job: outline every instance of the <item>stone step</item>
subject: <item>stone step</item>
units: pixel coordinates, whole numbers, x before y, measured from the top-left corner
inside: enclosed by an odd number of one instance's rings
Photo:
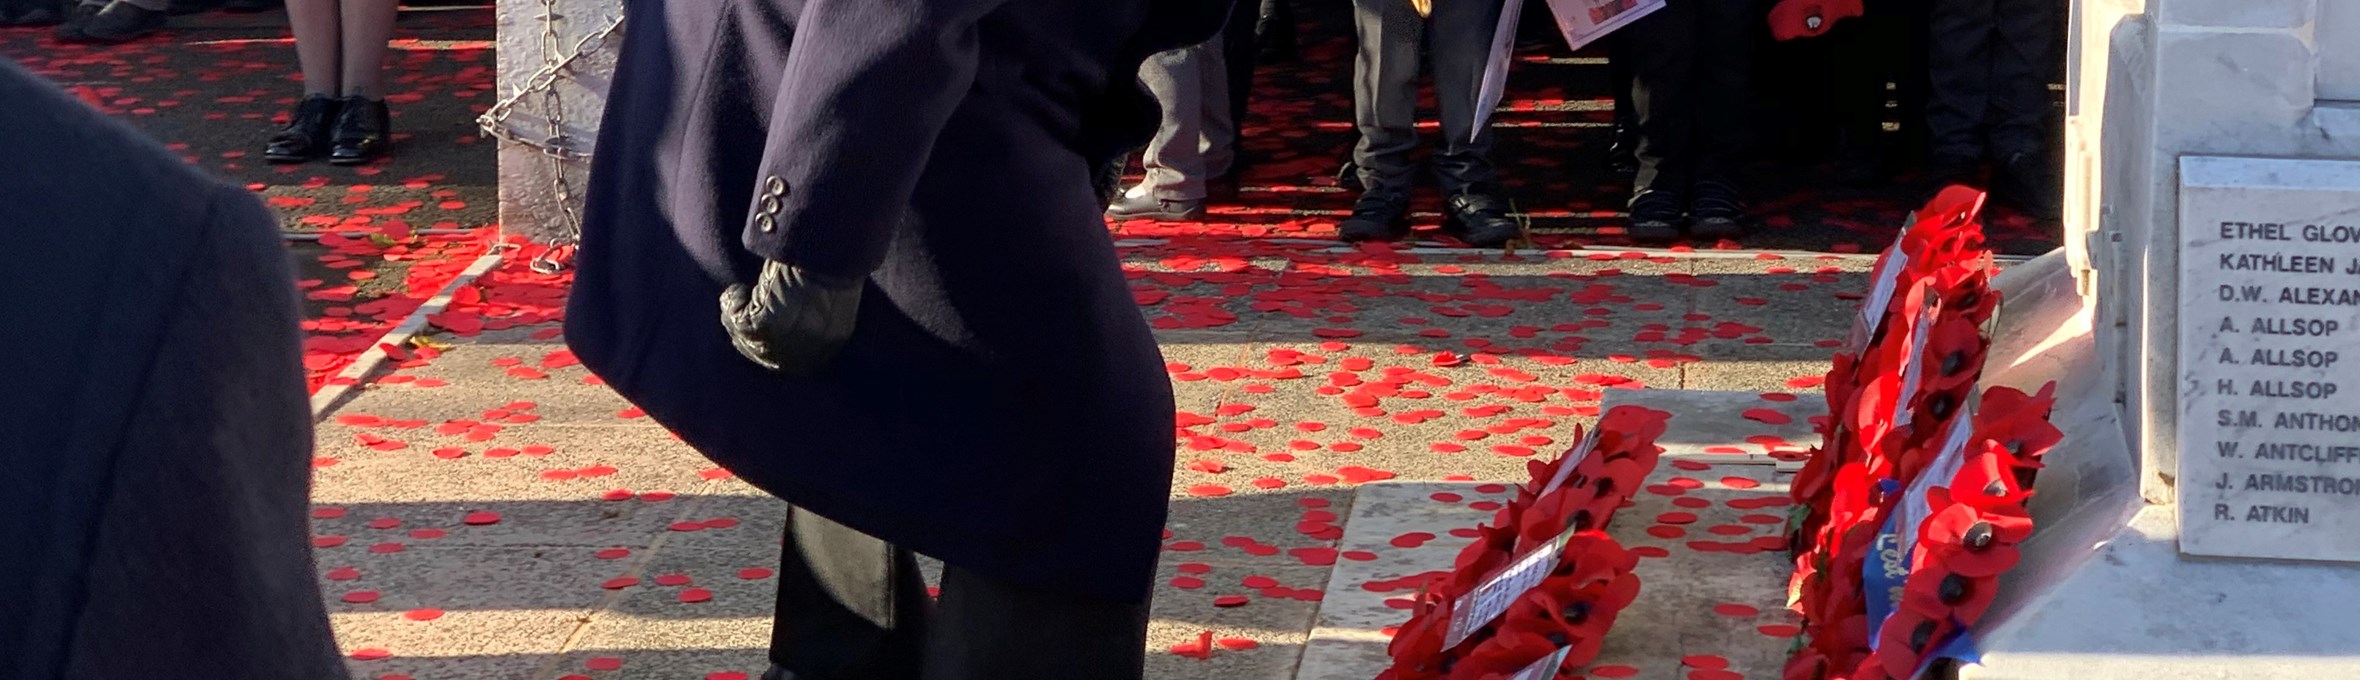
[[[1782,546],[1769,545],[1781,536],[1784,507],[1732,508],[1730,500],[1784,498],[1790,473],[1768,451],[1798,450],[1816,441],[1808,419],[1818,414],[1819,400],[1769,401],[1757,393],[1680,390],[1613,391],[1605,405],[1638,404],[1673,414],[1660,441],[1667,453],[1642,490],[1608,528],[1618,541],[1645,554],[1636,572],[1643,582],[1639,597],[1617,621],[1588,677],[1682,678],[1694,670],[1723,670],[1714,677],[1778,678],[1798,621],[1783,608],[1789,564]],[[1489,518],[1512,494],[1513,480],[1467,482],[1384,482],[1361,485],[1356,494],[1339,548],[1347,557],[1363,550],[1376,559],[1339,561],[1334,569],[1296,676],[1297,680],[1367,680],[1388,667],[1388,629],[1406,621],[1414,590],[1385,588],[1392,580],[1450,568],[1454,555],[1472,539],[1461,535]],[[1675,505],[1674,498],[1699,498],[1711,504],[1694,508]],[[1692,514],[1694,519],[1663,516],[1674,511]],[[1786,420],[1755,412],[1767,408]],[[1764,446],[1770,436],[1785,444]]]

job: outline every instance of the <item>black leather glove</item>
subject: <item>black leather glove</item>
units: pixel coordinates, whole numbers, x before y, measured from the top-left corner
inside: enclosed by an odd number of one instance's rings
[[[752,287],[741,284],[730,285],[721,296],[722,322],[736,351],[762,366],[788,376],[805,376],[814,373],[840,351],[853,333],[863,287],[862,280],[824,282],[798,267],[775,261],[766,261]]]

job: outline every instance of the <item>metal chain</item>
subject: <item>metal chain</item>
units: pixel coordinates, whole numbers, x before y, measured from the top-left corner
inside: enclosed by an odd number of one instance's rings
[[[498,140],[528,146],[540,152],[548,164],[555,201],[561,216],[561,232],[544,240],[545,250],[530,262],[531,270],[548,275],[562,271],[579,241],[581,224],[567,172],[568,164],[587,160],[592,153],[576,149],[574,140],[567,133],[563,102],[557,83],[581,57],[603,43],[623,24],[619,14],[575,43],[570,51],[564,49],[556,25],[565,17],[558,12],[556,0],[542,0],[540,54],[543,67],[526,79],[524,84],[488,109],[477,121],[484,133]],[[520,102],[537,94],[548,129],[539,139],[528,138],[508,121]]]

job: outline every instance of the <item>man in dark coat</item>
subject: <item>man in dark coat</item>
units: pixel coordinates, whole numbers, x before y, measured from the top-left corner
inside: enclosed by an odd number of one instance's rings
[[[725,2],[634,0],[591,175],[567,339],[587,366],[698,450],[792,505],[768,678],[1119,678],[1139,676],[1146,611],[1169,485],[1174,408],[1159,353],[1126,285],[1090,186],[1094,165],[1145,142],[1156,117],[1132,79],[1146,54],[1206,40],[1218,30],[1227,3],[1201,0],[742,0]],[[911,563],[913,550],[946,562],[940,606],[928,601]]]
[[[14,680],[204,678],[322,680],[346,677],[314,578],[307,513],[312,430],[301,367],[293,275],[273,216],[247,191],[207,179],[153,142],[0,59],[0,229],[0,386],[0,615],[0,677]],[[136,200],[90,200],[93,186],[130,188]]]

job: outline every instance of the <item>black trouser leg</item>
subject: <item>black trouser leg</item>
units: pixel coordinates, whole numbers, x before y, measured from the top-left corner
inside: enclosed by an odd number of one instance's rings
[[[1414,165],[1411,155],[1417,144],[1416,117],[1417,78],[1420,65],[1419,47],[1426,27],[1425,22],[1405,0],[1352,0],[1357,43],[1354,73],[1354,121],[1360,135],[1352,155],[1365,191],[1407,192],[1411,188]]]
[[[808,511],[790,509],[778,582],[777,608],[769,656],[775,668],[793,672],[798,680],[918,680],[932,605],[912,553]]]
[[[1433,65],[1432,74],[1439,112],[1441,147],[1433,156],[1434,169],[1446,193],[1457,193],[1467,188],[1492,185],[1497,173],[1489,157],[1493,136],[1487,123],[1481,131],[1473,128],[1477,110],[1476,102],[1484,72],[1488,64],[1490,47],[1500,17],[1501,3],[1460,0],[1434,3],[1426,38]]]
[[[1696,8],[1694,1],[1673,0],[1660,10],[1618,31],[1626,47],[1617,53],[1630,57],[1632,73],[1631,99],[1640,138],[1634,153],[1641,167],[1634,180],[1634,193],[1656,190],[1686,191],[1693,178],[1693,122],[1696,104],[1691,99],[1700,84],[1691,79],[1697,46],[1694,31]]]
[[[1926,117],[1931,152],[1937,157],[1981,159],[1986,151],[1982,132],[1986,112],[1991,108],[1992,76],[1991,44],[1995,18],[1993,0],[1930,0],[1929,14],[1928,73],[1930,88]]]
[[[1992,153],[2001,158],[2018,153],[2038,153],[2046,147],[2052,99],[2048,88],[2062,64],[2056,51],[2061,19],[2056,2],[2044,0],[1996,0],[1994,14],[1995,30],[1990,43],[1990,97],[1989,142]]]
[[[1697,49],[1692,77],[1702,86],[1689,100],[1696,108],[1694,122],[1695,179],[1733,182],[1750,140],[1748,110],[1752,103],[1751,64],[1755,39],[1762,29],[1762,14],[1750,0],[1671,0],[1696,4],[1694,43]]]
[[[925,680],[1135,680],[1142,677],[1149,606],[1146,602],[1130,603],[1042,591],[1001,581],[953,566],[945,566],[936,634],[927,647]]]
[[[1222,33],[1222,49],[1228,89],[1228,106],[1232,125],[1240,128],[1244,125],[1253,84],[1258,51],[1254,32],[1257,19],[1251,0],[1233,0],[1229,19]]]

